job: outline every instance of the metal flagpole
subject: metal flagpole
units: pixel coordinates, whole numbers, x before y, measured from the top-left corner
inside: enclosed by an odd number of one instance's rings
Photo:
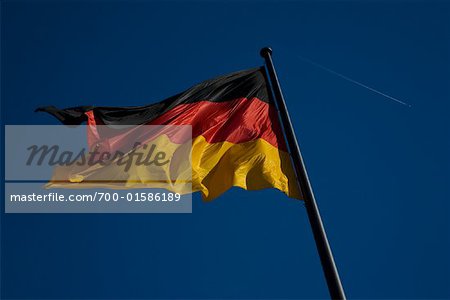
[[[272,49],[266,47],[260,50],[260,54],[265,60],[267,69],[274,94],[276,103],[280,113],[283,128],[287,139],[289,150],[291,154],[298,181],[305,203],[307,213],[319,255],[331,298],[334,299],[346,299],[345,295],[334,260],[325,231],[318,208],[306,170],[300,150],[286,105],[272,60]]]

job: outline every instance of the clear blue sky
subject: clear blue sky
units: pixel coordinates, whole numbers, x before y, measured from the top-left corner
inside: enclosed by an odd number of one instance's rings
[[[205,79],[229,72],[261,65],[259,48],[270,44],[274,50],[274,59],[348,298],[450,298],[449,150],[450,7],[449,2],[417,1],[298,1],[164,2],[144,1],[53,1],[1,1],[2,49],[2,124],[58,124],[52,117],[32,112],[36,107],[51,104],[61,107],[84,105],[141,105],[161,100]],[[195,194],[192,214],[108,214],[1,215],[2,251],[2,298],[326,298],[328,294],[303,204],[274,190],[251,192],[233,189],[212,203],[204,203]],[[411,108],[400,105],[299,60],[299,54],[412,104]]]

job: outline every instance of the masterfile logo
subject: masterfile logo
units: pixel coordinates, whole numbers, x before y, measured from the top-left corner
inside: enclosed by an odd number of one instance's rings
[[[192,174],[191,161],[192,141],[191,126],[157,126],[151,125],[129,126],[67,126],[63,125],[53,126],[14,126],[6,126],[6,167],[5,212],[12,212],[175,212],[191,212]]]

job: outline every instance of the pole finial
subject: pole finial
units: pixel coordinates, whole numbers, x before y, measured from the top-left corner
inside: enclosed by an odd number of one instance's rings
[[[270,47],[265,47],[260,50],[260,55],[264,58],[269,55],[271,55],[273,51],[272,50]]]

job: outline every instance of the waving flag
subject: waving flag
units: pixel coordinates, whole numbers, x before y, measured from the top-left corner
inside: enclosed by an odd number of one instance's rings
[[[158,103],[143,106],[125,107],[103,107],[85,106],[63,109],[58,109],[52,106],[37,109],[51,114],[64,124],[75,125],[87,122],[91,132],[90,143],[104,139],[100,132],[94,129],[98,126],[135,125],[192,125],[192,150],[191,154],[192,174],[192,190],[201,192],[204,200],[212,200],[230,188],[236,186],[248,190],[255,190],[267,188],[275,188],[294,198],[302,199],[278,117],[278,112],[269,94],[263,68],[255,68],[226,75],[202,82],[183,92]],[[86,176],[79,177],[78,183],[95,178],[95,174],[102,171],[102,167],[90,168]],[[134,188],[132,170],[122,179],[127,183],[124,188]],[[70,187],[74,180],[59,185]]]

